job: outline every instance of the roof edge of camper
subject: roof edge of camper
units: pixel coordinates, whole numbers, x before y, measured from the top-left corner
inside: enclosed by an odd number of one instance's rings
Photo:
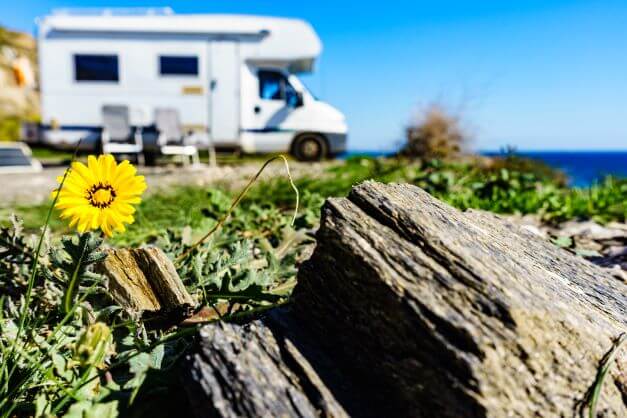
[[[54,34],[62,35],[66,33],[74,36],[78,33],[119,36],[126,34],[147,34],[151,36],[162,35],[174,36],[181,35],[223,37],[231,38],[244,37],[260,40],[260,46],[254,53],[242,58],[254,60],[273,60],[289,62],[288,69],[293,72],[308,72],[313,70],[314,62],[322,50],[321,41],[310,24],[300,19],[246,15],[210,14],[203,15],[185,14],[158,15],[154,14],[117,16],[112,14],[84,15],[59,14],[47,16],[39,22],[39,36],[45,38]]]
[[[312,27],[306,22],[300,19],[245,15],[216,14],[212,15],[184,14],[151,14],[137,15],[89,14],[85,15],[63,14],[53,14],[40,19],[40,27],[46,30],[93,32],[122,32],[129,33],[138,32],[220,34],[254,34],[265,33],[283,29],[290,29],[296,32],[311,32],[315,34]]]
[[[170,7],[141,7],[119,8],[112,8],[108,7],[104,8],[88,7],[73,8],[57,8],[52,10],[51,15],[56,16],[135,16],[152,15],[156,16],[173,15],[175,11]]]

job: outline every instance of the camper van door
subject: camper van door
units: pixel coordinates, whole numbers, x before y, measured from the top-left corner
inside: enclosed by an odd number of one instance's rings
[[[240,108],[239,79],[240,75],[239,42],[227,40],[217,40],[210,43],[211,58],[210,87],[211,136],[214,143],[231,145],[239,141],[240,115]]]
[[[251,67],[250,71],[254,81],[255,91],[250,93],[248,97],[253,101],[245,104],[242,110],[244,114],[242,128],[251,139],[255,152],[267,152],[286,151],[294,135],[294,131],[286,128],[290,116],[294,111],[297,105],[298,95],[296,91],[290,84],[284,71],[278,68],[264,67],[259,68]]]

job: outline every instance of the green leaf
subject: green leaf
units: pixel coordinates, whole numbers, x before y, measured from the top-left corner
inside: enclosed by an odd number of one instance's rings
[[[132,357],[129,361],[129,368],[130,372],[136,376],[136,377],[141,374],[146,372],[150,367],[151,361],[151,357],[149,353],[144,352]]]
[[[149,367],[155,369],[159,369],[161,368],[165,352],[165,346],[162,344],[160,344],[154,348],[150,354],[150,360]]]
[[[105,403],[93,403],[89,401],[82,401],[72,404],[63,418],[118,418],[118,401],[113,401]]]
[[[42,393],[41,393],[36,397],[35,402],[35,418],[39,418],[44,416],[44,414],[48,413],[50,410],[50,406],[44,394]]]
[[[578,255],[584,257],[600,257],[603,255],[598,252],[598,251],[582,249],[578,249],[574,252]]]
[[[563,236],[562,236],[552,240],[553,243],[559,247],[564,248],[569,248],[573,245],[573,241],[571,237]]]
[[[68,381],[72,380],[72,371],[67,368],[67,362],[65,358],[61,355],[55,352],[52,356],[52,363],[57,374],[61,377]]]
[[[164,356],[164,344],[159,344],[149,353],[143,352],[134,357],[129,360],[129,370],[134,375],[124,386],[125,389],[133,389],[131,395],[129,403],[133,402],[146,378],[147,374],[150,369],[160,369],[161,367]]]

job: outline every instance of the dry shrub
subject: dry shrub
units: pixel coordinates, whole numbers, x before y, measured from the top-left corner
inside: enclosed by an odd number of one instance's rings
[[[464,148],[465,144],[469,141],[469,137],[461,127],[460,118],[445,110],[442,106],[435,104],[429,106],[426,110],[416,117],[414,121],[406,130],[406,142],[400,152],[401,155],[409,157],[426,159],[439,158],[447,158],[459,155]]]

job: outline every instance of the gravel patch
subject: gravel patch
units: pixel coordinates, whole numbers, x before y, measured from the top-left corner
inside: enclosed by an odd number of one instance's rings
[[[148,186],[147,194],[156,193],[174,187],[182,185],[208,186],[217,185],[234,188],[242,187],[261,168],[262,162],[255,162],[236,165],[227,165],[215,167],[204,166],[187,168],[178,166],[148,167],[138,167],[139,173],[145,176]],[[41,173],[17,174],[0,174],[0,207],[5,208],[9,207],[37,205],[48,201],[51,192],[57,185],[56,177],[64,175],[64,167],[45,168]],[[306,163],[290,162],[290,170],[294,178],[305,176],[320,176],[326,168],[339,162]],[[285,169],[283,163],[278,161],[268,166],[262,175],[261,179],[285,176]]]
[[[534,215],[519,216],[515,215],[504,216],[509,220],[520,225],[523,229],[550,241],[568,251],[585,258],[591,262],[605,268],[611,269],[613,276],[622,281],[627,283],[627,223],[611,222],[603,226],[593,221],[569,221],[556,225],[548,225],[543,223],[538,216]]]

